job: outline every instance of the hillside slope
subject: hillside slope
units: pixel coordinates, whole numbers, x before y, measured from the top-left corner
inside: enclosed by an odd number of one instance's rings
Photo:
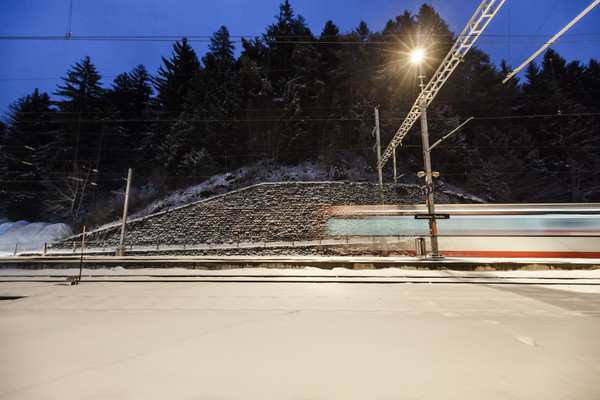
[[[132,246],[152,246],[159,242],[163,245],[185,245],[236,243],[286,242],[318,240],[326,237],[324,207],[340,205],[369,205],[380,204],[379,191],[377,184],[367,183],[333,182],[288,182],[284,183],[263,183],[193,203],[129,221],[127,225],[126,245]],[[389,204],[423,204],[425,199],[418,186],[386,184],[383,189],[384,203]],[[92,232],[87,236],[86,243],[106,243],[106,247],[117,247],[120,236],[120,225],[116,224]],[[435,199],[439,203],[467,203],[473,200],[448,192],[438,192]],[[73,238],[62,242],[66,247]]]

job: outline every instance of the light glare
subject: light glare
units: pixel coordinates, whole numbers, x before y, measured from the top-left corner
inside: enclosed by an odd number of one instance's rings
[[[422,49],[415,49],[412,54],[411,61],[414,63],[419,63],[423,60],[424,56],[424,50]]]

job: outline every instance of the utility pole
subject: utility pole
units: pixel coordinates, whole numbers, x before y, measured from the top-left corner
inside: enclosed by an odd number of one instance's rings
[[[419,106],[421,125],[422,143],[425,173],[425,179],[426,183],[425,188],[427,195],[426,202],[429,214],[433,216],[435,215],[434,197],[434,189],[431,162],[429,140],[427,118],[427,102],[425,98],[421,97],[421,102]],[[437,223],[434,216],[429,221],[429,229],[432,252],[431,253],[431,257],[442,257],[439,253],[437,234]],[[416,60],[419,64],[419,74],[421,93],[424,89],[424,78],[422,70],[421,54]]]
[[[129,198],[131,182],[132,178],[132,170],[130,167],[128,170],[128,174],[126,187],[124,207],[121,233],[119,249],[118,247],[116,256],[125,256],[125,249],[124,240],[126,228],[126,223],[128,207]]]
[[[463,59],[466,54],[506,0],[483,0],[473,16],[450,50],[425,88],[423,89],[413,105],[406,118],[388,145],[382,155],[381,164],[385,164],[397,146],[402,144],[403,139],[420,116],[420,110],[424,100],[427,107],[431,103],[443,85]]]
[[[426,189],[427,197],[426,201],[429,215],[435,215],[434,196],[434,189],[432,173],[430,152],[428,131],[427,118],[427,107],[424,103],[421,108],[421,124],[422,142],[425,172]],[[432,252],[431,253],[431,257],[441,257],[438,247],[437,230],[437,224],[435,218],[431,218],[429,221],[429,228]]]
[[[375,114],[375,122],[376,126],[375,130],[376,136],[377,158],[378,162],[377,169],[378,167],[379,190],[380,200],[381,204],[384,204],[383,193],[382,165],[381,164],[381,152],[380,131],[379,118],[379,114],[378,110],[379,106],[374,108]]]

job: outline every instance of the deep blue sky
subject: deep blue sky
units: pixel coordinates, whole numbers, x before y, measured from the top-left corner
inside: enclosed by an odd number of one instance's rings
[[[10,40],[6,37],[66,36],[69,25],[69,12],[71,0],[0,0],[0,113],[7,111],[9,104],[30,93],[36,88],[51,94],[71,66],[88,55],[103,77],[102,82],[106,88],[118,74],[129,71],[138,64],[144,64],[151,74],[155,74],[162,61],[161,56],[170,57],[173,41],[129,42],[65,40]],[[275,21],[281,0],[73,0],[71,28],[73,37],[88,36],[210,36],[224,24],[233,36],[258,36],[265,32],[267,26]],[[511,66],[516,67],[590,4],[593,0],[506,0],[498,15],[494,18],[476,45],[491,55],[493,62],[497,65],[505,58]],[[387,21],[407,10],[414,14],[424,2],[431,4],[456,34],[461,32],[481,2],[475,0],[290,0],[295,13],[303,15],[314,34],[319,34],[328,19],[332,19],[343,32],[352,31],[363,19],[372,31],[381,31]],[[600,59],[600,5],[566,33],[553,48],[569,61],[578,59],[587,65],[590,58]],[[191,43],[200,57],[206,53],[206,43]],[[548,38],[513,37],[515,35],[547,35]],[[534,45],[518,44],[534,41]]]

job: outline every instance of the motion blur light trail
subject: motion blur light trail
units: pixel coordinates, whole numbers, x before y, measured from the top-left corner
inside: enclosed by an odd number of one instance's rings
[[[514,204],[496,205],[474,204],[476,205],[440,205],[436,211],[440,214],[448,214],[449,219],[437,219],[440,251],[449,256],[506,257],[550,257],[573,258],[600,258],[600,204],[570,204],[562,205],[544,204],[518,205]],[[427,220],[415,219],[415,215],[426,214],[425,206],[343,206],[324,209],[327,220],[327,234],[331,236],[359,237],[364,236],[428,238],[428,227]],[[386,248],[386,243],[374,245],[371,249],[373,253],[396,253],[410,254],[417,252],[411,240],[404,240],[404,247]]]

